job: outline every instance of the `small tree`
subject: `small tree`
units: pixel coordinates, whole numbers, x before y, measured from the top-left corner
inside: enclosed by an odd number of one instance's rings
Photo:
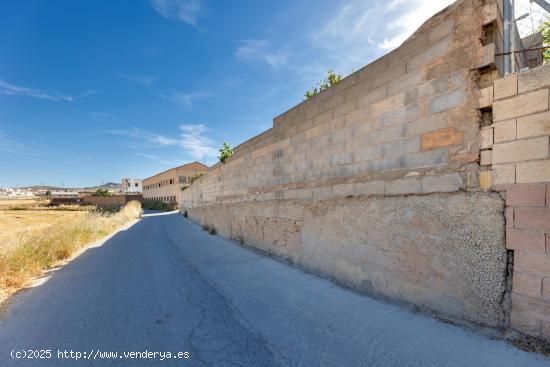
[[[47,197],[51,196],[51,192],[52,191],[48,190],[45,192],[45,196],[49,196]]]
[[[220,150],[219,148],[220,156],[218,156],[218,157],[221,163],[225,163],[225,160],[233,155],[233,150],[228,143],[224,142],[223,145],[223,146]]]
[[[96,196],[111,196],[111,193],[106,189],[98,189],[91,195]]]
[[[327,77],[323,80],[318,82],[318,86],[306,91],[305,94],[305,99],[308,99],[316,95],[334,85],[341,81],[343,77],[339,74],[334,73],[331,69],[327,73]]]
[[[546,46],[550,46],[550,16],[546,21],[541,24],[540,30],[542,37],[543,45]],[[544,53],[543,55],[545,63],[550,62],[550,49],[547,49]]]

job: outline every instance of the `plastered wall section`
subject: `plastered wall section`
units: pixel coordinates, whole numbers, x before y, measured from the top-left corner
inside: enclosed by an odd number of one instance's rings
[[[550,123],[549,95],[550,91],[550,65],[544,65],[526,72],[510,75],[505,78],[495,81],[492,107],[494,120],[494,124],[483,131],[485,144],[482,152],[487,158],[482,162],[492,169],[486,173],[491,176],[493,190],[502,191],[506,198],[506,245],[514,254],[514,264],[512,282],[512,301],[511,326],[530,335],[550,339],[550,161],[549,157]]]
[[[352,287],[400,300],[449,316],[495,326],[507,325],[506,286],[507,254],[504,241],[504,203],[500,195],[480,190],[480,72],[495,68],[495,48],[481,42],[483,25],[496,21],[496,1],[460,0],[429,20],[399,48],[352,74],[336,85],[275,118],[272,128],[236,147],[234,155],[224,164],[217,164],[181,194],[181,210],[196,222],[215,227],[219,234],[294,262]]]

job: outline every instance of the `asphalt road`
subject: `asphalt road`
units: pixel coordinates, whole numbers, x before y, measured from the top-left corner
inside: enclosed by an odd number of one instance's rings
[[[491,340],[476,332],[440,322],[429,317],[412,313],[405,309],[348,291],[329,282],[243,248],[231,242],[209,234],[177,214],[147,216],[130,228],[117,234],[102,246],[89,249],[57,272],[43,285],[18,294],[0,314],[0,366],[331,366],[550,366],[550,360],[512,347],[502,341]]]

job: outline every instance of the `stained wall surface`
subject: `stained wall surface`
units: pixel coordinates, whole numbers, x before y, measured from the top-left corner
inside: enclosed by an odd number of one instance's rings
[[[350,75],[336,85],[275,118],[272,128],[236,147],[232,158],[210,168],[208,173],[181,194],[181,210],[196,222],[215,227],[219,234],[286,259],[360,290],[376,293],[423,307],[447,316],[495,326],[506,326],[509,319],[509,253],[505,245],[504,199],[480,180],[487,180],[488,168],[480,165],[480,151],[485,142],[481,130],[493,122],[487,110],[488,89],[500,75],[495,43],[500,11],[497,1],[459,0],[429,20],[399,48]]]

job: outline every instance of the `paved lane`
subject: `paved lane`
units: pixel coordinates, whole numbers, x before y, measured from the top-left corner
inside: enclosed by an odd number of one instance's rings
[[[537,355],[520,351],[500,341],[490,340],[480,335],[340,288],[327,281],[255,253],[215,236],[211,236],[178,214],[147,216],[128,230],[119,233],[103,246],[89,250],[60,270],[44,285],[18,295],[0,317],[0,366],[277,366],[282,365],[305,366],[549,366],[550,361]],[[122,352],[145,352],[190,352],[188,359],[131,359],[120,358]],[[58,359],[57,350],[96,354],[97,350],[118,352],[117,359]],[[12,349],[52,349],[52,359],[15,360],[8,357]]]

